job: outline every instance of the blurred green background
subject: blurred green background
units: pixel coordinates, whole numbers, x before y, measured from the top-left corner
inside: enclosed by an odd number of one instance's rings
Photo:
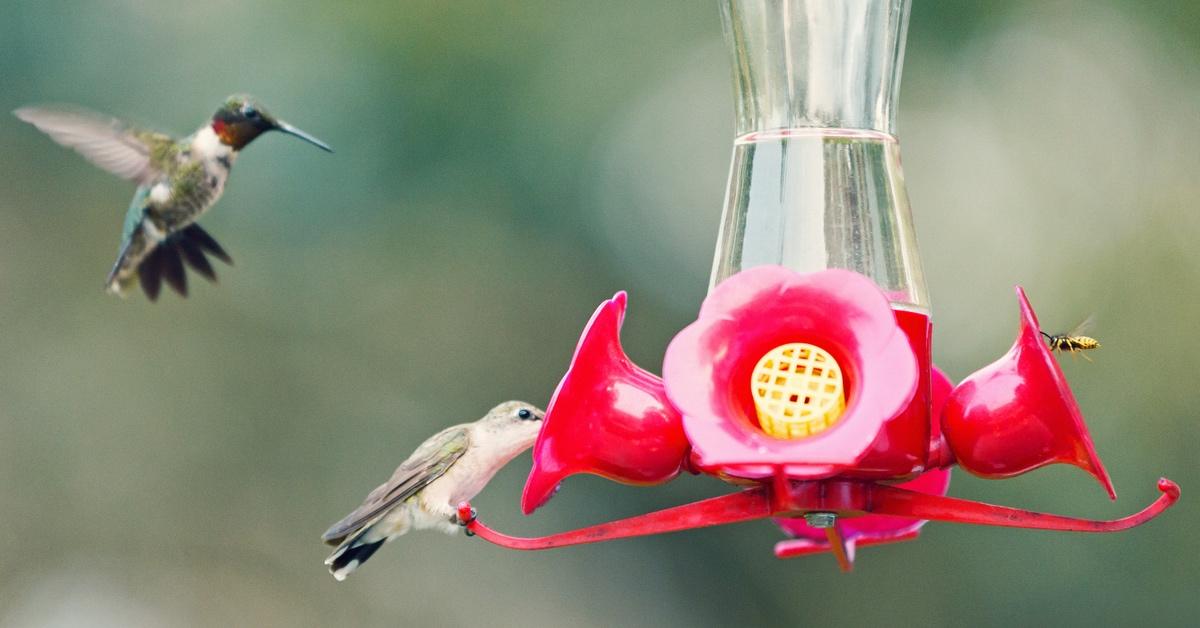
[[[905,168],[934,309],[936,361],[956,380],[1005,352],[1016,330],[1015,283],[1025,285],[1045,325],[1065,328],[1094,310],[1103,347],[1094,362],[1063,361],[1122,499],[1113,505],[1083,472],[1060,466],[999,483],[954,474],[955,496],[1092,517],[1121,517],[1153,499],[1159,474],[1181,482],[1185,499],[1162,519],[1120,535],[1092,536],[929,524],[918,542],[863,550],[855,574],[841,575],[828,556],[777,562],[770,553],[779,531],[764,522],[543,553],[513,553],[481,542],[427,533],[395,541],[344,584],[328,577],[319,533],[349,510],[427,435],[511,397],[546,403],[595,304],[621,288],[632,294],[623,340],[633,360],[656,372],[671,336],[691,321],[705,292],[730,153],[732,114],[729,70],[715,2],[354,1],[0,1],[0,111],[35,102],[74,102],[178,133],[191,132],[233,91],[254,92],[277,113],[335,146],[332,157],[282,135],[260,139],[241,158],[225,198],[203,223],[237,259],[215,288],[196,281],[192,299],[110,299],[102,290],[132,186],[109,176],[11,116],[0,123],[0,526],[0,626],[913,625],[1193,625],[1200,615],[1197,382],[1200,365],[1200,176],[1200,4],[1167,0],[914,3],[899,114]],[[663,487],[641,490],[576,476],[534,517],[521,517],[516,502],[530,462],[527,454],[501,473],[476,504],[494,526],[514,533],[543,533],[641,512],[726,490],[710,477],[685,477]]]

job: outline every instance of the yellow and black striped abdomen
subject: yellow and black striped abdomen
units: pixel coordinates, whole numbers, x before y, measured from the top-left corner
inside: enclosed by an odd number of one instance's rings
[[[1055,336],[1050,336],[1048,341],[1052,350],[1072,352],[1095,349],[1101,346],[1099,342],[1093,338],[1086,336],[1077,336],[1057,335]]]

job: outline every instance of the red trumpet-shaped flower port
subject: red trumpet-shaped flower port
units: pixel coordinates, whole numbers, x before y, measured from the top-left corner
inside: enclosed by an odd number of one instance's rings
[[[780,266],[761,266],[733,275],[716,287],[703,302],[698,319],[675,336],[663,358],[666,395],[683,416],[683,427],[693,448],[692,464],[701,470],[728,478],[761,478],[782,473],[794,479],[833,477],[865,456],[884,423],[904,410],[917,391],[918,361],[883,292],[869,279],[852,271],[832,270],[803,274]]]
[[[977,475],[989,478],[1006,478],[1052,463],[1066,463],[1080,467],[1098,480],[1112,499],[1117,498],[1110,478],[1097,454],[1075,399],[1056,360],[1041,337],[1038,320],[1022,288],[1016,287],[1021,317],[1018,337],[1009,352],[998,360],[967,377],[952,392],[941,418],[945,442],[960,466]]]
[[[551,398],[542,427],[533,450],[533,466],[523,491],[521,506],[524,514],[530,514],[550,498],[563,478],[576,473],[589,473],[627,484],[648,485],[669,481],[679,473],[686,458],[689,446],[681,425],[681,418],[667,401],[662,380],[632,363],[620,345],[619,334],[625,313],[627,297],[625,292],[619,292],[599,306],[583,331],[568,369]]]
[[[915,539],[926,520],[892,516],[870,514],[865,516],[841,518],[834,524],[844,543],[849,562],[853,562],[855,547],[896,542]],[[784,558],[831,551],[829,536],[826,530],[808,525],[804,518],[776,518],[776,522],[784,532],[795,538],[777,543],[775,547],[776,557]],[[897,485],[897,488],[933,495],[943,496],[947,494],[950,478],[949,467],[928,470],[912,480]],[[934,366],[931,370],[931,396],[933,416],[938,416],[945,405],[952,389],[952,382],[938,369]],[[935,421],[932,428],[932,438],[935,443],[940,438],[940,429]]]

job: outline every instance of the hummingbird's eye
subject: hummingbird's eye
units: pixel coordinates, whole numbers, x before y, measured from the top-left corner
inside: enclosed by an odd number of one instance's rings
[[[257,118],[259,115],[259,111],[251,105],[248,104],[243,106],[242,113],[246,118],[253,119]]]
[[[521,408],[517,414],[520,419],[525,420],[532,418],[533,414],[529,409]]]

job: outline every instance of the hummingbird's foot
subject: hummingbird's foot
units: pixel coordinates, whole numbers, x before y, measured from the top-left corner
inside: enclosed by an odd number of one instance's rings
[[[465,535],[469,537],[476,536],[469,526],[477,519],[477,511],[467,503],[465,502],[460,505],[456,514],[451,517],[452,522],[456,523],[464,528]]]

